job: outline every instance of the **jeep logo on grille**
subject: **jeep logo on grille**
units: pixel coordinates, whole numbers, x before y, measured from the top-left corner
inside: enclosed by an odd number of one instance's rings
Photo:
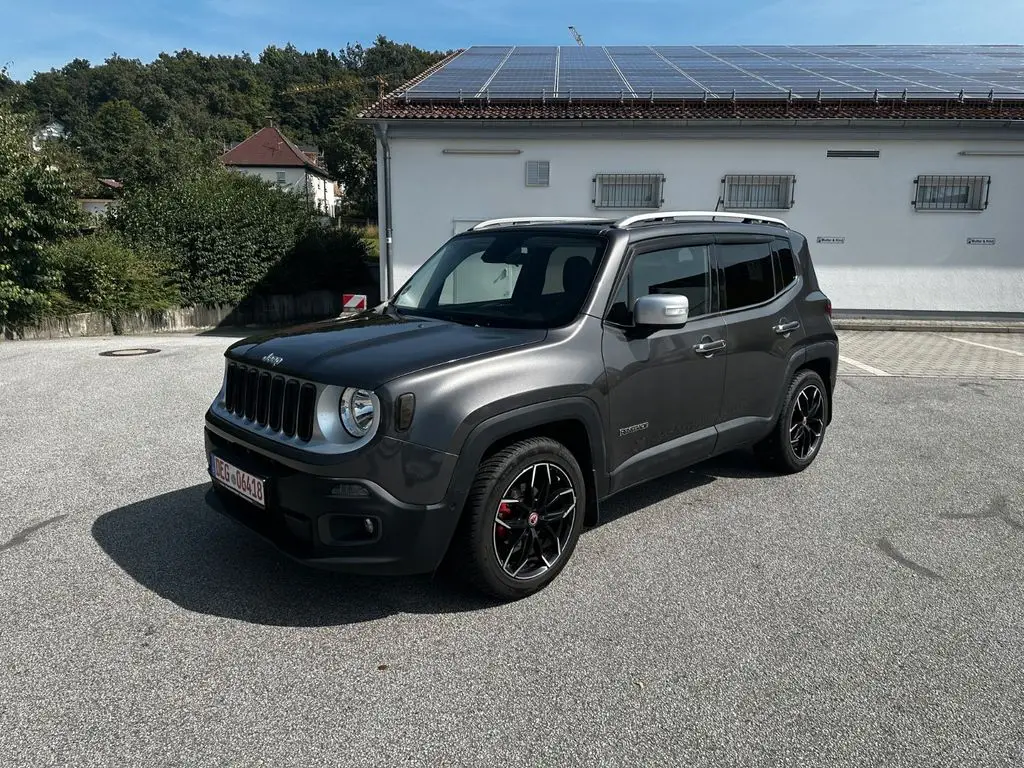
[[[272,353],[270,353],[262,358],[262,362],[266,363],[273,367],[283,362],[283,358],[280,357]]]

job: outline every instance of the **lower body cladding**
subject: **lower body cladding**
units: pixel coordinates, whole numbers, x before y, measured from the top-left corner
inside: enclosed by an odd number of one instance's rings
[[[384,487],[385,478],[366,471],[367,462],[339,457],[333,465],[302,465],[292,457],[274,456],[272,451],[256,447],[262,438],[248,437],[208,416],[205,432],[207,467],[213,484],[206,498],[213,509],[268,541],[283,553],[309,566],[358,574],[403,575],[433,572],[442,562],[458,522],[460,505],[445,500],[434,503],[408,503],[400,500]],[[455,457],[396,441],[395,450],[378,453],[407,463],[409,451],[424,453],[417,466],[449,471]],[[388,459],[368,463],[387,473]],[[377,453],[374,445],[366,448]]]

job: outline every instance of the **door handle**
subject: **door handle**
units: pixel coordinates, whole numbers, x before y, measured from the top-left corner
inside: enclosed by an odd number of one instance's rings
[[[718,340],[703,342],[694,345],[693,350],[699,354],[708,355],[716,351],[721,350],[726,348],[726,341],[722,339]]]
[[[792,321],[775,325],[773,329],[778,334],[782,335],[790,332],[800,327],[799,321]]]

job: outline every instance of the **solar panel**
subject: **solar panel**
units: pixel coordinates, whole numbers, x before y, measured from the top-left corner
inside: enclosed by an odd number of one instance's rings
[[[1024,46],[473,46],[402,93],[406,99],[497,98],[521,99],[552,98],[567,99],[735,97],[740,98],[839,96],[848,97],[906,93],[911,96],[986,95],[990,92],[1001,98],[1024,98]]]

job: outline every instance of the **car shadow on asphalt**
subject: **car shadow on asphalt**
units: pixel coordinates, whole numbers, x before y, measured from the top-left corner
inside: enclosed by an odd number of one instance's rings
[[[104,514],[92,526],[92,536],[106,554],[140,585],[190,611],[263,625],[307,627],[338,626],[371,621],[399,613],[436,614],[480,610],[496,605],[442,574],[437,577],[369,577],[341,574],[307,567],[288,558],[266,542],[208,508],[206,496],[211,484],[205,483],[137,502]]]
[[[278,552],[274,547],[208,508],[209,482],[146,499],[104,514],[93,523],[92,536],[111,559],[142,586],[189,611],[263,625],[316,627],[346,625],[371,621],[399,613],[436,614],[482,610],[499,604],[471,591],[454,578],[449,568],[441,568],[436,576],[408,577],[370,577],[336,573],[306,567]],[[609,500],[601,521],[602,526],[676,495],[713,482],[718,477],[763,477],[753,460],[741,454],[730,454],[636,487]]]
[[[602,504],[600,527],[678,495],[683,495],[699,487],[713,483],[719,478],[749,479],[771,477],[772,473],[763,470],[751,452],[738,450],[697,464],[687,469],[681,470],[630,488],[616,495]]]
[[[777,474],[762,467],[751,449],[737,449],[694,466],[693,471],[707,474],[716,477],[740,479],[769,478],[777,476]]]

